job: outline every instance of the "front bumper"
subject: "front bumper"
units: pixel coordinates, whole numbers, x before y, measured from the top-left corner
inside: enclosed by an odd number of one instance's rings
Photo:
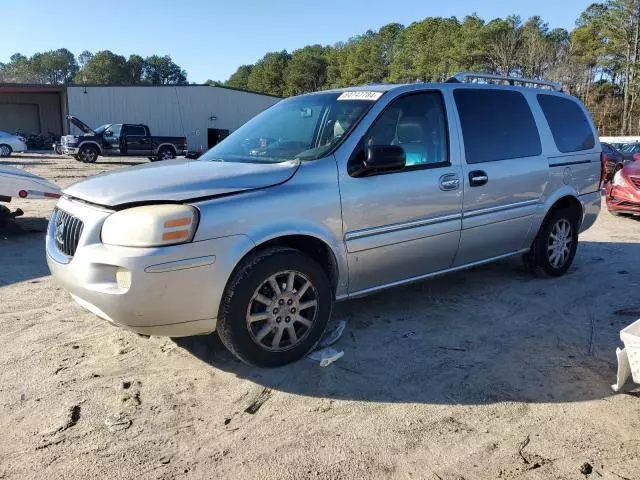
[[[63,154],[71,155],[75,155],[77,154],[79,149],[77,147],[61,146]]]
[[[245,236],[233,236],[167,247],[147,248],[120,247],[101,244],[100,233],[104,219],[112,213],[62,199],[57,207],[84,221],[84,227],[74,257],[68,257],[60,252],[55,243],[54,221],[50,222],[46,239],[47,261],[52,275],[72,296],[79,304],[91,312],[117,326],[143,334],[176,337],[209,333],[215,330],[218,308],[230,271],[223,259],[239,247],[244,248],[253,243]],[[118,281],[117,272],[128,272],[129,281]]]
[[[607,188],[606,195],[607,210],[614,212],[640,215],[640,191],[631,186],[622,187],[609,184]]]

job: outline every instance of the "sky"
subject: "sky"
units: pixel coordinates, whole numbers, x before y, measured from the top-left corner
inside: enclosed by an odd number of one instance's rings
[[[7,62],[13,53],[19,52],[25,55],[65,47],[77,55],[85,49],[94,52],[107,49],[125,56],[135,53],[145,56],[169,54],[175,62],[186,70],[190,82],[202,83],[208,79],[225,80],[242,64],[256,63],[267,51],[292,50],[311,44],[330,45],[392,22],[408,25],[429,16],[462,17],[475,12],[485,20],[516,14],[524,19],[538,14],[553,28],[573,29],[577,16],[592,2],[588,0],[540,0],[523,2],[519,0],[455,0],[451,1],[411,0],[376,1],[372,0],[324,0],[317,2],[306,0],[182,0],[178,2],[166,0],[27,0],[13,1],[3,0],[2,5],[2,27],[0,31],[0,62]]]

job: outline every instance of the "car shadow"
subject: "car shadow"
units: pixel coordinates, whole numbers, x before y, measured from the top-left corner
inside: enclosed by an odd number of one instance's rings
[[[46,218],[21,217],[0,224],[0,287],[45,276],[49,274],[44,251],[44,236],[46,232],[48,222]]]
[[[299,395],[336,399],[367,401],[474,405],[509,401],[526,402],[576,402],[610,396],[616,373],[615,348],[620,345],[618,330],[640,317],[640,288],[630,288],[624,291],[610,286],[618,284],[637,285],[640,281],[640,244],[581,242],[576,260],[567,275],[561,278],[536,278],[524,272],[518,259],[512,259],[338,304],[331,321],[345,320],[348,326],[334,348],[345,351],[343,357],[324,369],[308,358],[277,369],[262,369],[244,365],[228,352],[215,335],[175,339],[177,344],[207,364],[269,388]]]

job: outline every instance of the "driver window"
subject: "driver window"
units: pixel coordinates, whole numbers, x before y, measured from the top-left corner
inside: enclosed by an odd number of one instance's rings
[[[423,167],[428,166],[437,167],[449,165],[447,128],[442,95],[438,92],[424,92],[401,97],[393,102],[376,120],[364,138],[364,146],[383,145],[398,145],[404,149],[406,157],[406,167]]]
[[[118,137],[120,136],[121,129],[121,125],[112,125],[106,130],[111,133],[109,136]]]

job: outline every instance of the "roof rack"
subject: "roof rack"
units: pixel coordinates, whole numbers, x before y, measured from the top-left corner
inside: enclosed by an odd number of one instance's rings
[[[461,72],[456,74],[447,80],[447,83],[470,83],[469,81],[473,79],[480,79],[506,82],[510,85],[521,84],[524,86],[532,86],[540,88],[549,88],[555,91],[562,91],[562,86],[558,83],[549,81],[501,75],[483,73],[467,72]]]

